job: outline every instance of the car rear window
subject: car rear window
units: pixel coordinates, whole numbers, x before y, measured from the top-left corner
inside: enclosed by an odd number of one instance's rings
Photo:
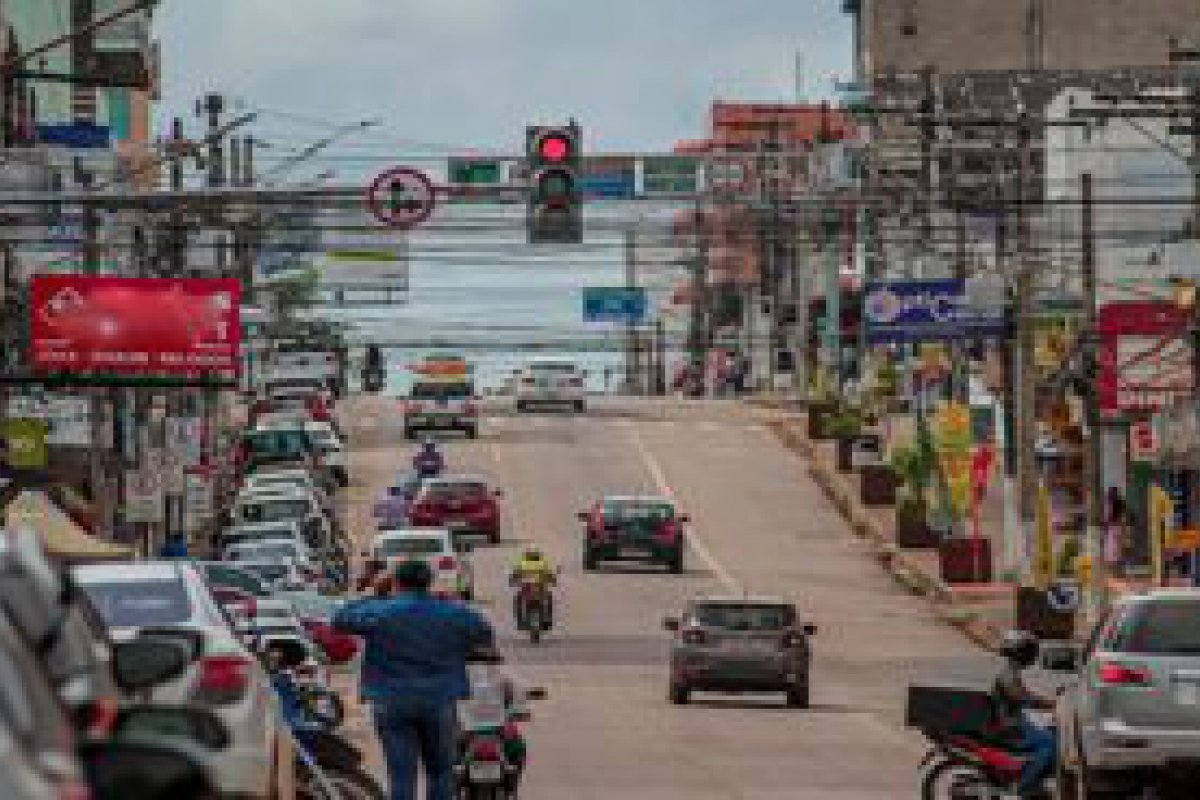
[[[1139,655],[1200,655],[1200,600],[1184,599],[1160,599],[1152,602],[1136,603],[1130,606],[1119,622],[1113,627],[1105,649],[1117,652]]]
[[[604,512],[605,520],[609,522],[664,522],[674,517],[674,508],[668,503],[649,503],[641,501],[610,501],[605,503]]]
[[[462,500],[479,499],[487,494],[487,486],[482,483],[464,483],[436,484],[426,486],[424,493],[425,498],[441,501],[448,500]]]
[[[245,564],[244,568],[264,580],[273,582],[278,581],[284,578],[288,575],[288,569],[286,565],[282,564]]]
[[[377,548],[377,554],[382,557],[387,558],[398,556],[418,556],[435,555],[443,552],[445,548],[442,538],[432,537],[406,536],[386,539],[380,542]]]
[[[260,500],[247,503],[241,506],[240,516],[243,521],[254,523],[271,522],[296,519],[305,517],[310,506],[305,500],[295,499],[278,499],[276,500]]]
[[[243,440],[251,457],[271,458],[283,456],[288,457],[303,457],[312,451],[312,440],[304,430],[268,430],[248,433]]]
[[[473,395],[473,386],[468,383],[447,382],[439,383],[418,383],[413,386],[411,392],[411,398],[421,400],[456,399],[467,399]]]
[[[694,614],[698,622],[703,626],[747,631],[764,630],[776,630],[788,627],[794,622],[795,616],[794,609],[787,606],[760,604],[728,604],[699,605]]]
[[[189,621],[192,615],[192,609],[185,585],[182,580],[162,580],[124,581],[83,583],[82,587],[103,620],[109,627],[139,627],[180,624]]]
[[[576,369],[575,365],[567,363],[539,363],[530,365],[530,370],[534,372],[563,373],[574,373]]]
[[[229,552],[231,560],[269,560],[293,558],[297,555],[297,548],[292,544],[287,543],[257,545],[231,548]]]
[[[264,597],[269,596],[270,592],[256,576],[244,570],[218,564],[206,564],[203,568],[207,580],[210,584],[229,587],[248,592],[257,597]]]

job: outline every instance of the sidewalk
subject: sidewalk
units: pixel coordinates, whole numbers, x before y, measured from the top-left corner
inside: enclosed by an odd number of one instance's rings
[[[914,593],[927,598],[940,618],[957,628],[981,646],[991,648],[1015,622],[1015,586],[1001,582],[953,586],[941,581],[938,551],[901,548],[896,545],[893,507],[867,508],[859,500],[859,479],[856,473],[838,473],[835,442],[813,441],[807,437],[807,420],[804,414],[792,413],[768,419],[767,424],[785,446],[803,456],[809,463],[809,473],[849,524],[853,533],[866,541],[881,564],[896,580]],[[982,529],[985,536],[996,536],[1003,524],[999,487],[992,487],[984,506]],[[1000,553],[1000,541],[993,541],[993,554]],[[768,409],[775,404],[760,403]]]

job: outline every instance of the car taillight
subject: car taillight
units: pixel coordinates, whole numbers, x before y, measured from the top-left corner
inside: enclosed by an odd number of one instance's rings
[[[512,722],[508,722],[501,728],[501,736],[506,741],[513,741],[520,738],[520,731],[518,726]]]
[[[682,639],[684,643],[693,645],[702,644],[707,640],[703,630],[693,628],[685,630],[682,634]]]
[[[423,407],[421,402],[413,400],[414,401],[408,401],[404,406],[404,410],[409,413],[416,413],[422,411]]]
[[[660,526],[656,534],[656,538],[660,543],[667,544],[671,544],[675,542],[677,538],[676,522],[668,520]]]
[[[195,698],[201,702],[216,705],[232,703],[241,697],[249,685],[253,661],[248,657],[237,654],[208,656],[201,659],[198,664],[199,673],[195,686]]]
[[[443,556],[438,559],[436,563],[437,569],[441,571],[448,571],[456,569],[456,563],[454,558],[449,556]]]
[[[1151,672],[1145,667],[1117,662],[1101,662],[1097,668],[1097,678],[1101,684],[1115,686],[1146,686],[1152,682]]]
[[[473,760],[477,761],[492,762],[501,760],[502,749],[500,741],[493,738],[478,738],[473,741],[471,747],[471,755]]]

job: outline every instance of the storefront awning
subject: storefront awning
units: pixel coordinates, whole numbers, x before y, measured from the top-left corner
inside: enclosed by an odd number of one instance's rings
[[[5,511],[5,525],[9,528],[25,528],[33,531],[41,537],[49,554],[54,558],[67,561],[84,561],[128,559],[134,555],[130,548],[96,538],[85,531],[53,503],[45,493],[33,490],[21,492],[10,504]]]

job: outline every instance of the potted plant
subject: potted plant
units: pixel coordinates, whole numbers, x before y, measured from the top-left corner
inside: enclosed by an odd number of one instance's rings
[[[895,520],[896,545],[904,548],[933,548],[939,544],[939,536],[928,524],[927,491],[931,469],[928,455],[915,446],[897,448],[891,456],[891,465],[902,490],[897,501]]]
[[[807,411],[807,431],[809,439],[819,441],[830,438],[826,428],[826,423],[831,416],[837,413],[838,407],[837,398],[829,384],[829,380],[822,369],[818,368],[814,374],[813,385],[809,400]]]
[[[854,446],[863,428],[863,416],[859,410],[851,408],[845,408],[827,419],[824,425],[824,431],[828,436],[836,441],[836,456],[837,468],[839,472],[847,473],[853,471],[853,464]]]

